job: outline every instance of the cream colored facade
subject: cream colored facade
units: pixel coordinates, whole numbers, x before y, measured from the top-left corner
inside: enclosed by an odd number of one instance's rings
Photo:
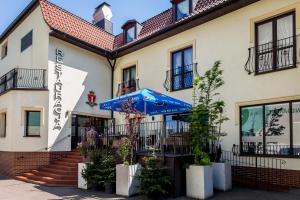
[[[300,0],[263,0],[218,18],[174,36],[124,56],[118,59],[115,74],[114,94],[117,94],[117,84],[122,82],[122,69],[136,64],[137,72],[136,76],[139,80],[140,88],[148,88],[182,100],[192,104],[192,89],[181,90],[174,92],[167,92],[163,86],[166,76],[166,71],[170,69],[171,53],[182,48],[192,46],[194,63],[198,63],[198,71],[201,75],[213,65],[215,61],[220,60],[224,71],[224,75],[225,85],[220,89],[221,97],[226,102],[226,108],[225,112],[229,119],[223,126],[223,131],[229,135],[222,139],[222,146],[224,150],[231,151],[233,144],[240,145],[239,105],[249,105],[261,103],[300,99],[300,86],[299,82],[300,72],[299,64],[293,69],[259,75],[250,75],[245,71],[244,66],[248,58],[248,48],[254,46],[254,23],[294,10],[296,11],[296,35],[300,34]],[[300,170],[300,162],[296,159],[288,159],[287,168]],[[300,144],[300,136],[294,135],[295,139],[294,143]],[[116,114],[116,117],[121,121],[122,117]],[[162,117],[156,117],[156,120],[162,120]],[[300,52],[297,52],[297,56],[300,57]],[[296,130],[300,130],[299,126]]]
[[[48,90],[44,91],[39,91],[13,90],[3,94],[0,97],[0,113],[6,113],[6,137],[0,137],[0,151],[11,152],[29,152],[52,151],[71,151],[71,126],[72,114],[76,114],[104,118],[110,118],[110,112],[100,111],[97,106],[91,108],[87,103],[87,95],[92,89],[97,96],[97,103],[105,100],[109,98],[111,94],[111,71],[107,59],[96,54],[82,49],[78,47],[49,36],[50,30],[44,20],[40,9],[38,6],[8,37],[1,45],[7,42],[8,46],[8,54],[4,59],[0,60],[0,76],[2,76],[14,68],[39,69],[43,69],[47,70],[46,83]],[[54,116],[53,112],[54,100],[54,88],[55,76],[56,48],[64,52],[61,81],[62,81],[62,101],[61,122],[62,130],[54,130]],[[41,111],[41,118],[40,137],[25,137],[25,111]],[[33,29],[33,42],[31,46],[21,53],[21,39]]]
[[[110,118],[110,112],[101,111],[97,107],[91,107],[86,104],[88,94],[90,90],[96,91],[97,103],[110,99],[111,85],[111,70],[106,58],[53,37],[49,36],[50,30],[44,21],[40,8],[36,8],[7,38],[8,48],[8,56],[0,61],[0,77],[15,67],[26,68],[39,68],[47,70],[47,81],[48,91],[11,91],[0,96],[0,112],[7,112],[6,138],[0,138],[0,151],[42,151],[47,147],[54,151],[69,151],[71,147],[71,141],[68,137],[71,133],[71,114],[78,114],[106,118]],[[226,104],[225,114],[231,119],[225,123],[223,129],[229,135],[223,138],[223,149],[231,150],[233,144],[239,145],[240,136],[239,127],[239,106],[287,100],[300,100],[300,87],[299,80],[300,74],[299,63],[297,68],[256,76],[247,74],[244,67],[248,57],[248,48],[254,46],[254,23],[296,9],[296,32],[300,35],[300,0],[262,0],[186,31],[163,40],[121,57],[117,59],[114,75],[114,94],[117,94],[117,86],[122,80],[122,69],[135,65],[137,66],[136,76],[139,80],[140,88],[149,88],[190,103],[192,103],[192,88],[175,92],[167,92],[163,86],[166,76],[166,71],[170,69],[171,65],[170,61],[172,52],[185,47],[192,46],[194,63],[198,63],[198,72],[202,74],[213,65],[214,61],[221,60],[225,83],[220,92]],[[64,52],[62,77],[62,99],[61,122],[62,130],[53,130],[55,114],[53,114],[56,53],[57,48]],[[41,111],[41,138],[24,138],[24,110],[36,110]],[[33,30],[33,46],[20,54],[20,39],[31,30]],[[293,159],[286,159],[288,162],[286,168],[300,170],[300,161]],[[122,123],[121,117],[116,113],[117,123]],[[159,116],[154,119],[158,121],[163,120],[163,116]],[[296,136],[298,144],[300,144],[300,136]],[[300,58],[300,51],[296,55]]]

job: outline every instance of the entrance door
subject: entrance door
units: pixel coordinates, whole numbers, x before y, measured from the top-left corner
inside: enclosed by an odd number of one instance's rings
[[[85,133],[88,128],[93,127],[94,127],[96,131],[97,131],[99,135],[104,128],[107,123],[108,120],[106,119],[93,117],[87,116],[73,115],[72,118],[72,130],[71,145],[72,149],[76,149],[81,140],[82,135]]]

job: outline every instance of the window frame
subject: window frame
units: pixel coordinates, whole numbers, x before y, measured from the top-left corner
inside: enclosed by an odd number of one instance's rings
[[[1,60],[2,60],[7,57],[8,53],[8,42],[7,41],[5,42],[1,45]]]
[[[171,83],[171,91],[178,91],[182,90],[189,89],[193,88],[193,84],[192,83],[190,87],[185,87],[184,84],[184,76],[186,72],[184,72],[185,67],[184,62],[184,51],[190,49],[192,50],[192,64],[190,65],[195,65],[194,64],[193,62],[194,58],[193,46],[188,46],[175,51],[171,52],[171,69],[170,73]],[[173,55],[180,52],[181,52],[181,73],[180,71],[181,79],[180,88],[176,89],[174,89],[174,78],[173,74],[174,66]],[[193,79],[193,75],[194,71],[193,66],[192,67],[192,71],[187,72],[189,73],[192,72],[192,77]]]
[[[293,103],[300,103],[300,99],[298,100],[280,101],[263,103],[259,104],[244,105],[239,107],[239,134],[240,138],[239,143],[239,149],[241,156],[254,155],[260,157],[267,157],[288,158],[299,158],[299,156],[293,155],[294,142],[293,137],[293,111],[292,113],[293,107]],[[290,136],[289,147],[290,150],[289,155],[286,155],[266,154],[266,142],[265,127],[266,123],[265,114],[265,107],[267,106],[276,105],[279,104],[288,104],[289,114],[289,132]],[[263,111],[262,115],[263,119],[262,123],[263,125],[263,152],[262,154],[252,153],[252,154],[245,152],[243,152],[243,144],[242,123],[242,109],[244,108],[259,107],[257,106],[262,106]]]
[[[125,83],[125,75],[124,77],[125,73],[123,72],[128,71],[129,71],[129,76],[130,78],[133,72],[132,71],[132,69],[135,69],[134,79],[130,79],[129,82],[130,86],[129,84],[128,88],[135,88],[136,91],[136,78],[137,80],[136,75],[136,65],[132,65],[134,66],[127,67],[122,69],[122,82],[121,87],[122,91],[126,88],[122,86],[124,85],[123,84]],[[132,85],[131,85],[133,80],[134,84]]]
[[[184,1],[188,1],[189,5],[189,10],[188,17],[192,12],[193,8],[193,4],[192,0],[173,0],[173,21],[177,21],[182,19],[183,18],[178,19],[177,17],[178,7],[177,9],[178,4]]]
[[[33,30],[29,31],[26,35],[21,38],[21,53],[22,53],[27,50],[27,49],[33,45]],[[29,43],[26,45],[25,45],[28,39],[27,37],[28,37],[31,36],[30,39],[30,43]]]
[[[25,133],[24,137],[41,137],[41,130],[42,124],[41,120],[42,116],[42,111],[38,110],[25,110]],[[35,113],[40,113],[39,131],[39,135],[30,135],[28,132],[29,117],[28,117],[30,112]]]
[[[4,128],[5,126],[4,131],[4,135],[2,136],[0,136],[0,138],[6,138],[7,128],[7,112],[1,112],[0,115],[3,115],[4,113]]]
[[[124,29],[124,38],[125,44],[133,42],[137,37],[137,27],[136,22],[135,24],[129,25],[125,28]],[[129,41],[127,40],[128,30],[132,28],[134,28],[134,37],[132,41]]]
[[[297,63],[297,42],[295,36],[296,38],[296,14],[295,10],[293,10],[288,12],[259,22],[255,23],[255,69],[255,75],[258,75],[272,72],[295,68]],[[293,65],[288,67],[283,67],[278,69],[277,62],[278,53],[277,50],[277,20],[292,15],[293,23]],[[272,53],[273,60],[272,61],[272,69],[267,71],[259,72],[259,55],[267,54],[268,52],[261,53],[260,54],[258,49],[259,45],[258,43],[259,41],[259,34],[258,32],[259,26],[266,24],[272,22],[272,49],[270,53]],[[264,44],[259,44],[262,45]]]

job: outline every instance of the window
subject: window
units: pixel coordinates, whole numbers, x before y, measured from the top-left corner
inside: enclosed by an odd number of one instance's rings
[[[300,125],[300,101],[290,101],[292,102],[273,103],[254,106],[249,106],[241,107],[240,111],[241,151],[243,153],[267,155],[287,156],[296,155],[300,155],[300,139],[299,135]]]
[[[183,49],[172,53],[172,74],[171,72],[172,78],[172,91],[176,91],[177,90],[191,88],[193,85],[193,51],[192,47],[188,47],[190,48]]]
[[[4,59],[8,54],[8,43],[7,42],[3,44],[1,48],[1,59]]]
[[[26,111],[26,132],[26,136],[31,137],[39,137],[40,135],[40,128],[41,116],[41,112],[39,111]]]
[[[22,52],[32,45],[32,41],[33,31],[30,31],[29,33],[24,36],[21,40],[21,52]]]
[[[261,73],[273,71],[287,68],[295,66],[296,60],[296,51],[295,28],[295,13],[294,12],[285,14],[278,17],[267,20],[256,24],[256,73]]]
[[[132,27],[127,29],[125,32],[126,43],[132,42],[135,38],[136,40],[136,27],[134,26]]]
[[[6,113],[0,113],[0,138],[5,138],[6,136]]]
[[[132,66],[132,67],[127,68],[123,70],[123,76],[122,89],[122,94],[125,94],[136,91],[136,66]]]
[[[165,115],[166,133],[169,134],[175,134],[184,133],[188,131],[189,127],[189,121],[190,113],[181,113],[177,114]]]
[[[184,1],[180,1],[180,2],[175,4],[175,19],[176,21],[188,16],[190,13],[191,1],[189,0],[182,0]]]

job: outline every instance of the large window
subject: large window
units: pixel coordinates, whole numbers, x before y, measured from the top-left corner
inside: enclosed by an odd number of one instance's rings
[[[168,135],[173,134],[178,134],[187,132],[189,128],[189,120],[190,114],[188,113],[185,113],[181,114],[175,114],[165,115],[166,132]]]
[[[32,45],[32,41],[33,31],[30,31],[29,33],[24,36],[21,40],[21,52],[22,52]]]
[[[41,116],[41,112],[39,111],[26,111],[26,123],[25,132],[25,136],[30,137],[39,137],[40,135],[40,128]]]
[[[2,138],[6,137],[6,113],[4,112],[5,113],[0,113],[0,138]]]
[[[296,56],[295,23],[295,13],[293,12],[291,13],[285,14],[256,24],[256,73],[261,73],[283,69],[295,66],[296,60]]]
[[[300,101],[295,101],[291,102],[274,103],[252,106],[246,106],[240,108],[241,152],[245,153],[267,155],[283,156],[300,155],[300,139],[299,135],[300,127]]]
[[[193,85],[193,51],[192,47],[188,47],[190,48],[183,49],[172,53],[172,74],[171,72],[172,78],[172,90],[175,91],[177,90],[191,88]]]
[[[126,43],[132,42],[135,38],[136,40],[136,26],[132,26],[134,27],[128,28],[125,32],[125,37]]]
[[[121,86],[122,92],[122,94],[124,94],[132,92],[136,90],[136,66],[132,66],[132,67],[127,68],[123,70],[123,81]]]
[[[181,1],[175,4],[175,19],[176,21],[188,16],[190,13],[190,7],[191,1],[189,0],[185,0]]]

